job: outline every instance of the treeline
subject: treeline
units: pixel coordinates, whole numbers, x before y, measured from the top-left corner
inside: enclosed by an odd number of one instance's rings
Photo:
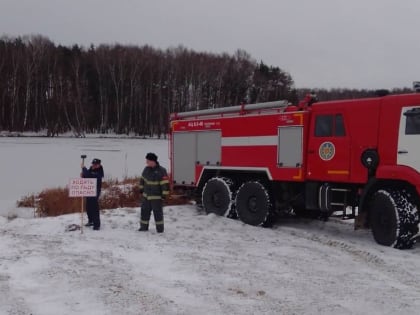
[[[83,136],[87,133],[102,133],[133,134],[139,136],[162,136],[167,134],[169,113],[221,107],[243,103],[254,103],[285,99],[295,104],[308,93],[310,89],[295,89],[292,77],[279,68],[255,61],[244,50],[238,50],[234,55],[197,52],[181,47],[162,50],[147,46],[100,45],[87,48],[76,45],[69,47],[57,45],[41,35],[14,38],[0,37],[0,131],[20,132],[29,131],[37,132],[46,130],[49,137],[70,131],[76,136]],[[376,91],[347,89],[315,89],[319,100],[343,99],[374,96]],[[391,92],[412,92],[408,88]]]
[[[101,133],[134,134],[140,136],[162,136],[168,132],[168,117],[171,112],[212,108],[224,106],[284,99],[296,100],[297,96],[291,76],[277,67],[268,66],[261,62],[256,62],[245,51],[239,50],[234,55],[224,54],[200,53],[180,47],[163,50],[147,46],[102,45],[86,49],[77,45],[67,47],[55,44],[47,38],[39,35],[15,38],[0,37],[0,130],[15,131],[39,131],[46,130],[49,136],[71,131],[76,136],[84,136],[86,132]]]

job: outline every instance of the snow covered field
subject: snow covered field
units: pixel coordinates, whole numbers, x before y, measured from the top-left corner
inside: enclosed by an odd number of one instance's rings
[[[56,139],[29,138],[25,139],[0,139],[1,161],[1,195],[0,238],[0,314],[279,314],[420,314],[420,245],[411,250],[402,251],[380,246],[375,243],[369,231],[362,230],[354,231],[350,222],[333,219],[327,222],[288,218],[278,223],[271,229],[248,226],[238,221],[201,213],[193,205],[165,207],[165,234],[156,234],[152,220],[151,231],[144,233],[138,232],[139,208],[126,208],[103,211],[102,216],[102,229],[66,232],[67,225],[80,223],[80,214],[74,214],[51,218],[11,217],[10,213],[16,210],[10,202],[29,192],[36,192],[52,186],[64,186],[69,178],[79,174],[80,154],[86,153],[89,159],[95,156],[103,159],[105,171],[113,177],[138,175],[144,164],[144,155],[149,151],[157,152],[163,165],[167,164],[167,142],[163,140],[73,139]],[[86,151],[94,146],[95,152]]]

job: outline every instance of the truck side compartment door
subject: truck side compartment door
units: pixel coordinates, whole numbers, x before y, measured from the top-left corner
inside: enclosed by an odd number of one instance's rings
[[[298,168],[302,167],[303,133],[303,126],[287,126],[283,127],[278,127],[278,137],[279,141],[278,146],[278,153],[277,164],[281,167]]]
[[[197,158],[197,145],[196,134],[188,132],[177,132],[173,134],[173,146],[172,150],[173,154],[173,177],[174,183],[181,184],[185,184],[189,185],[194,182],[195,178],[195,165]]]
[[[195,184],[195,177],[196,179],[195,169],[196,165],[219,165],[221,161],[221,130],[209,130],[207,131],[177,132],[173,132],[173,177],[174,183],[180,184],[191,185]]]

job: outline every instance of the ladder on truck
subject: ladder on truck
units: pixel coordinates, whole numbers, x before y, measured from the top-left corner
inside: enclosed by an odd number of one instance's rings
[[[282,112],[291,104],[286,100],[281,100],[279,101],[267,102],[261,103],[249,104],[245,104],[233,106],[224,107],[209,109],[200,110],[183,112],[176,113],[172,113],[170,117],[172,121],[173,120],[189,118],[196,118],[204,116],[212,116],[217,117],[235,115],[245,115],[245,114],[265,112],[271,110],[274,112]]]

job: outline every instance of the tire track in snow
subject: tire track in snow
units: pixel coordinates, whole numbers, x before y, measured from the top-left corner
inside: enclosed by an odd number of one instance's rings
[[[388,248],[384,247],[384,256],[380,256],[372,251],[379,251],[382,246],[368,240],[368,241],[372,247],[371,251],[366,249],[369,244],[361,244],[356,240],[361,238],[355,234],[353,238],[346,233],[342,231],[344,225],[350,226],[350,224],[344,223],[338,220],[330,220],[323,225],[319,232],[313,228],[309,230],[300,230],[296,227],[292,228],[291,234],[300,238],[306,239],[321,245],[336,249],[343,253],[347,254],[359,261],[363,262],[366,266],[382,273],[387,276],[404,285],[419,292],[420,292],[420,284],[417,279],[416,275],[412,274],[400,266],[393,266],[385,257],[387,250],[392,250],[399,251],[398,249]],[[342,240],[344,234],[349,240]],[[318,221],[314,221],[314,225],[318,225]],[[350,231],[353,233],[358,233],[355,231]],[[402,256],[405,251],[401,251]],[[288,228],[292,227],[289,223]],[[337,225],[341,228],[336,229]]]

